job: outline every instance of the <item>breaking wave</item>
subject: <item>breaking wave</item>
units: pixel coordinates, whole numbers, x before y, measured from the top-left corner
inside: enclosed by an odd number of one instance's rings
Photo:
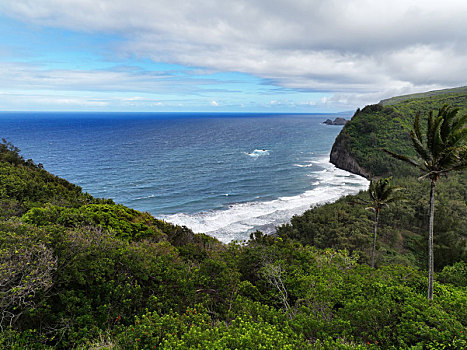
[[[266,233],[271,233],[275,232],[275,226],[286,223],[295,215],[302,213],[311,207],[335,201],[343,196],[356,193],[367,188],[369,182],[364,178],[339,169],[329,163],[327,158],[317,162],[323,170],[308,174],[315,179],[315,187],[299,195],[281,197],[268,201],[257,201],[231,204],[228,208],[192,214],[179,213],[162,217],[167,221],[179,225],[185,225],[197,233],[204,233],[214,236],[225,243],[235,240],[247,240],[250,233],[258,229]]]
[[[262,156],[269,155],[269,151],[265,149],[255,149],[254,151],[250,152],[245,152],[243,153],[251,157],[256,158]]]

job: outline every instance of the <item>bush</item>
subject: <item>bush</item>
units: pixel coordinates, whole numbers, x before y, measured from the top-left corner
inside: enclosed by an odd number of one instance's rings
[[[450,283],[456,286],[463,287],[467,287],[467,265],[464,261],[460,261],[451,266],[445,266],[442,271],[442,272],[438,274],[438,278],[440,282],[446,283]]]

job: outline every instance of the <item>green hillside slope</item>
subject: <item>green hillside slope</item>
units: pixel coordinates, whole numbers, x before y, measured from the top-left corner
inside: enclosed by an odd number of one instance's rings
[[[467,113],[467,87],[461,88],[437,91],[421,94],[403,96],[381,101],[379,104],[367,106],[361,110],[357,110],[350,122],[346,124],[336,139],[331,152],[331,162],[340,168],[361,174],[367,177],[374,176],[405,176],[418,174],[414,169],[382,152],[381,149],[387,149],[397,153],[412,156],[416,155],[410,142],[408,130],[411,128],[415,114],[421,112],[423,126],[430,110],[439,108],[444,104],[460,108],[460,113]]]
[[[439,97],[443,97],[443,95],[449,95],[453,104],[457,97],[461,97],[467,95],[467,86],[463,87],[453,88],[449,89],[437,90],[427,92],[398,96],[387,99],[380,101],[383,106],[399,104],[400,102],[409,101],[413,101],[421,99],[424,99],[436,101]]]

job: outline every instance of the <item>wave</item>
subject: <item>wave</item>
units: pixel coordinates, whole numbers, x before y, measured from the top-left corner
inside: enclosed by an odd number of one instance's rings
[[[214,236],[225,243],[235,240],[247,240],[250,233],[258,229],[266,233],[271,233],[275,232],[275,226],[286,223],[295,215],[300,214],[312,207],[335,201],[341,197],[350,194],[355,194],[362,190],[367,189],[369,181],[364,178],[337,168],[323,158],[319,163],[323,170],[314,173],[317,186],[299,195],[281,197],[273,200],[231,204],[228,208],[192,214],[179,213],[162,217],[166,221],[179,225],[185,225],[197,233],[204,233]]]
[[[255,149],[254,151],[250,152],[242,152],[245,154],[251,157],[258,158],[256,157],[262,156],[269,155],[269,150],[263,149]]]

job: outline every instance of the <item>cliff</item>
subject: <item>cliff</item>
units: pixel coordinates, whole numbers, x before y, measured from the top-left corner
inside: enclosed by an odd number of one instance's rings
[[[467,87],[457,88],[396,97],[382,101],[378,104],[365,106],[362,110],[358,109],[349,122],[345,124],[335,141],[330,156],[330,161],[339,168],[368,178],[372,177],[391,176],[397,177],[418,176],[418,171],[414,168],[385,154],[382,150],[387,149],[399,154],[403,154],[412,157],[417,157],[410,141],[409,134],[416,113],[421,112],[422,125],[430,110],[439,108],[444,104],[459,108],[461,114],[467,113]]]
[[[348,148],[346,145],[344,137],[340,137],[339,138],[340,134],[336,139],[331,151],[330,156],[330,162],[339,168],[350,172],[364,177],[370,180],[370,174],[366,169],[362,168],[355,158],[350,155]]]

